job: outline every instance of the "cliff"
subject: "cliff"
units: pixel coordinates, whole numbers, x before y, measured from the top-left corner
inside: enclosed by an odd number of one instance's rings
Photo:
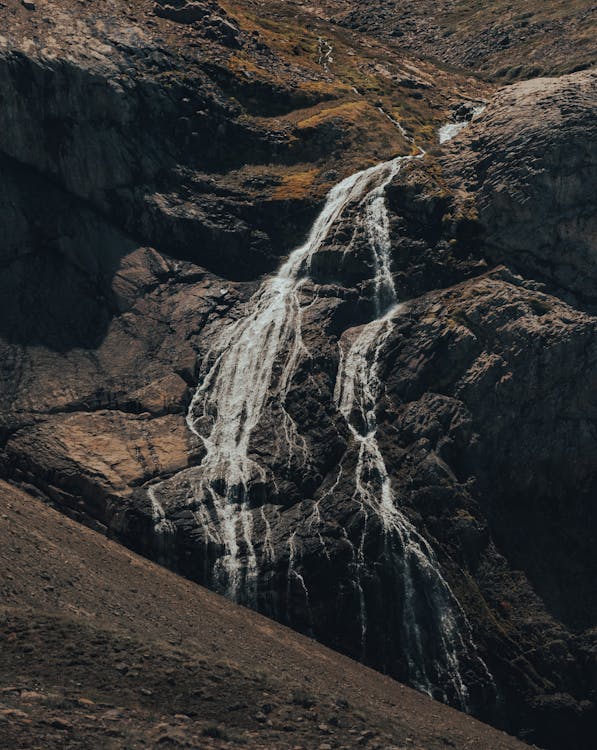
[[[326,14],[272,3],[265,18],[258,4],[171,3],[86,4],[47,0],[31,8],[5,0],[6,27],[0,37],[0,213],[3,223],[0,290],[0,470],[5,478],[137,552],[461,709],[550,748],[590,748],[595,726],[594,488],[596,473],[594,394],[595,108],[597,77],[590,71],[523,82],[496,92],[475,78],[401,56],[380,36],[361,34],[332,23]],[[484,100],[489,106],[449,144],[437,145],[438,124]]]

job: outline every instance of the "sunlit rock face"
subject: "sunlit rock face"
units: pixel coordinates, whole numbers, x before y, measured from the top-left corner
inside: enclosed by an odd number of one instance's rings
[[[589,72],[554,78],[534,79],[503,90],[496,97],[494,104],[482,116],[483,126],[463,132],[454,148],[443,157],[443,166],[454,187],[465,185],[474,195],[479,220],[484,229],[484,253],[494,262],[504,262],[566,294],[575,296],[580,303],[595,304],[594,270],[596,261],[597,231],[594,191],[597,174],[597,125],[594,114],[597,85],[597,73]]]
[[[168,57],[143,33],[113,42],[118,55],[84,51],[89,65],[69,69],[20,50],[1,58],[2,128],[0,131],[3,181],[0,206],[7,238],[2,245],[2,471],[79,519],[226,595],[309,634],[440,699],[562,749],[571,735],[576,746],[590,748],[596,614],[592,569],[596,455],[594,359],[597,358],[593,290],[595,77],[589,73],[517,86],[498,94],[438,155],[390,159],[338,182],[317,209],[313,200],[282,201],[272,206],[249,192],[229,191],[203,172],[221,157],[231,168],[251,153],[264,160],[307,158],[315,147],[239,116],[217,80],[193,67],[183,84],[167,76]],[[41,140],[38,120],[65,120],[78,113],[67,143]],[[150,50],[135,56],[141,76],[127,78],[127,45]],[[100,135],[91,132],[95,105],[110,122]],[[158,15],[159,22],[176,24],[177,34],[188,24]],[[18,138],[9,141],[1,133],[20,125]],[[253,44],[243,31],[231,37],[242,45]],[[23,98],[26,80],[36,95]],[[78,25],[79,45],[88,33]]]

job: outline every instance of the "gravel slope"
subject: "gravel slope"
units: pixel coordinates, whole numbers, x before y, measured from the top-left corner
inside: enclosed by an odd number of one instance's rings
[[[344,748],[452,748],[513,750],[527,745],[427,698],[254,613],[241,608],[137,556],[92,531],[65,518],[24,492],[0,483],[0,639],[0,748],[146,748],[151,747]]]

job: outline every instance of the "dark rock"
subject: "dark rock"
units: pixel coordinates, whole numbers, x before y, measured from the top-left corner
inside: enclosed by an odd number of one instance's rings
[[[212,15],[206,25],[205,32],[207,37],[216,41],[226,46],[239,49],[242,45],[239,29],[230,19],[215,15]]]
[[[51,727],[63,731],[71,731],[73,727],[71,722],[65,719],[58,717],[56,717],[49,722]]]
[[[594,117],[594,106],[597,88],[597,73],[585,73],[554,79],[537,79],[503,90],[480,118],[478,126],[463,132],[458,142],[443,159],[444,170],[454,186],[467,186],[472,198],[462,212],[474,212],[484,234],[483,252],[494,262],[505,262],[528,276],[548,283],[551,288],[594,305],[597,295],[594,279],[597,224],[591,187],[597,181],[597,124]]]
[[[237,23],[226,14],[221,7],[214,2],[200,2],[196,0],[160,0],[154,4],[154,13],[163,18],[184,24],[193,24],[201,21],[201,29],[205,36],[227,47],[240,48],[242,44],[240,28]]]
[[[209,16],[212,10],[209,4],[195,1],[177,0],[173,2],[156,2],[154,5],[154,11],[158,16],[181,23],[193,23],[204,19]]]

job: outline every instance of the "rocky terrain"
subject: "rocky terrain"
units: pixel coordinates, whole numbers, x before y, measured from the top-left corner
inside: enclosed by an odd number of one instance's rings
[[[522,750],[527,745],[431,700],[254,613],[249,612],[133,554],[113,542],[61,516],[33,498],[1,482],[0,552],[2,605],[0,609],[0,746],[14,750],[37,748],[63,749],[230,748],[297,750],[344,748],[441,750],[445,747],[504,750]]]
[[[590,71],[523,82],[498,91],[478,78],[404,55],[382,29],[334,17],[339,6],[194,2],[124,3],[4,0],[0,11],[8,20],[0,35],[0,211],[4,229],[0,252],[0,473],[10,482],[135,551],[404,682],[546,748],[590,748],[596,727],[595,464],[594,365],[597,352],[594,288],[597,75]],[[89,624],[35,617],[54,644],[67,630],[79,644]],[[200,598],[199,589],[152,567],[157,604],[167,611],[172,580]],[[466,119],[488,105],[453,141],[438,145],[439,125]],[[142,742],[152,720],[150,700],[135,719],[130,741]],[[562,34],[553,54],[564,55],[573,35]],[[355,737],[343,737],[320,745],[353,746]],[[288,745],[318,746],[310,736]]]
[[[392,40],[398,48],[446,62],[463,69],[476,71],[485,78],[509,81],[541,75],[559,75],[595,66],[596,61],[595,29],[597,8],[590,0],[552,0],[548,2],[530,2],[526,0],[494,0],[490,3],[472,2],[468,0],[383,0],[377,3],[356,3],[351,0],[328,0],[317,4],[323,17],[335,19],[338,23]]]

